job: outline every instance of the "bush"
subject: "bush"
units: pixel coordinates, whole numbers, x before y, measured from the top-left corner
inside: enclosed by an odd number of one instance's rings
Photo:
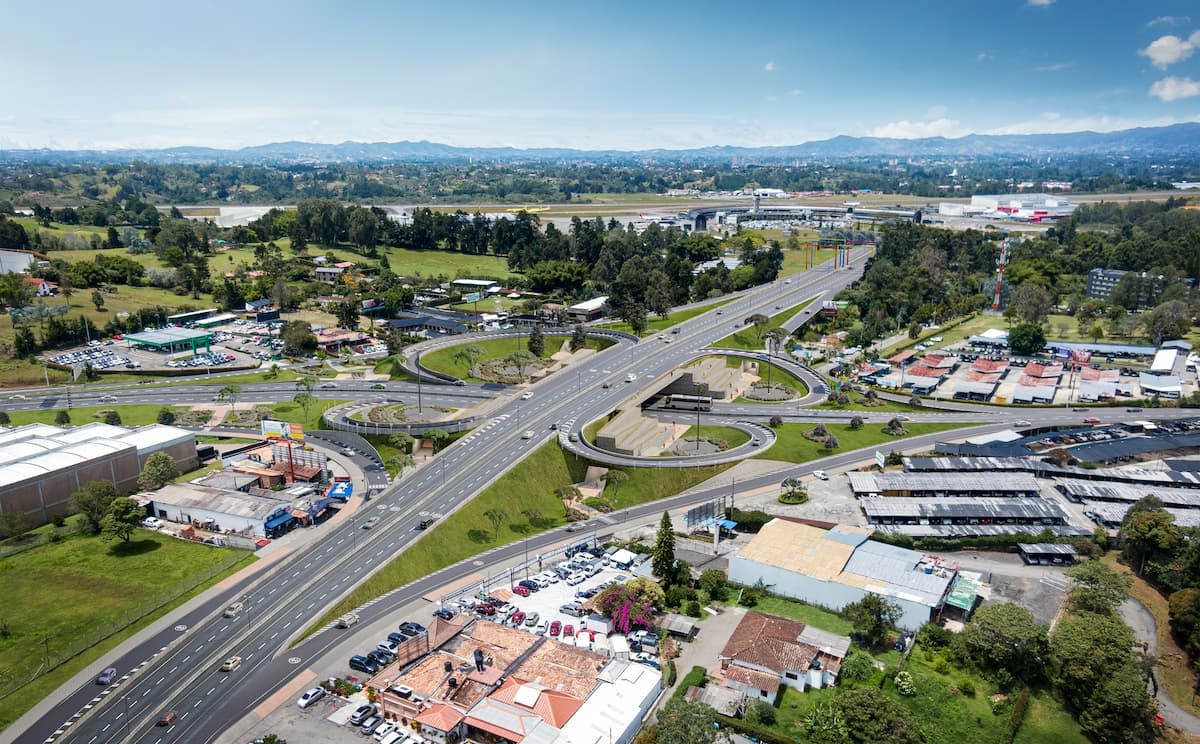
[[[765,744],[797,744],[795,740],[771,728],[745,720],[728,717],[718,714],[715,718],[721,727],[730,729],[752,737],[756,740]]]
[[[689,616],[699,618],[701,615],[701,608],[697,600],[692,600],[687,603],[686,610],[686,614]]]
[[[945,656],[938,656],[931,667],[939,674],[948,675],[951,671],[951,665]]]
[[[739,529],[747,532],[756,533],[767,523],[773,519],[772,516],[760,510],[754,510],[746,511],[734,508],[729,518],[738,523]]]
[[[674,684],[675,684],[677,677],[677,668],[674,660],[668,660],[665,668],[662,683],[662,688],[668,688]]]
[[[754,700],[748,706],[745,715],[745,720],[751,723],[758,724],[765,726],[771,726],[775,724],[777,717],[777,711],[771,704],[761,700]]]
[[[959,692],[966,697],[974,697],[977,693],[976,687],[972,681],[968,679],[963,679],[958,682],[956,686]]]
[[[951,631],[934,623],[926,623],[919,632],[916,639],[919,644],[927,649],[939,649],[948,648],[954,640],[955,636]]]
[[[682,606],[688,599],[686,587],[676,585],[671,587],[666,591],[665,598],[665,602],[668,607],[677,608]]]
[[[916,695],[916,686],[911,674],[905,670],[897,673],[893,680],[898,694],[905,697],[911,697]]]
[[[1029,702],[1030,694],[1030,689],[1027,687],[1022,689],[1015,699],[1009,721],[1010,740],[1015,738],[1023,722]]]
[[[725,600],[727,593],[727,579],[724,572],[718,569],[710,569],[703,572],[700,577],[699,582],[700,586],[712,600],[718,601]]]
[[[54,527],[60,528],[65,526],[65,517],[61,515],[55,515],[52,519],[52,523]]]
[[[778,416],[772,416],[769,420],[769,425],[773,428],[778,428],[783,422],[782,418]]]

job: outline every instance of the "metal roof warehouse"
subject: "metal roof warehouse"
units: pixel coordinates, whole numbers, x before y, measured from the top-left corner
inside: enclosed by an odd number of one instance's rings
[[[1054,502],[1035,498],[955,498],[930,501],[925,499],[886,497],[870,497],[859,500],[861,508],[870,522],[928,522],[932,524],[968,522],[975,520],[982,522],[1017,524],[1065,524],[1068,520],[1068,514]]]
[[[1188,508],[1200,508],[1200,492],[1193,490],[1173,488],[1138,486],[1118,483],[1106,483],[1065,479],[1058,479],[1055,485],[1058,491],[1068,498],[1078,502],[1095,502],[1100,501],[1133,503],[1147,496],[1153,496],[1162,501],[1164,505]]]
[[[875,496],[918,496],[937,497],[966,495],[979,496],[1038,496],[1037,480],[1031,475],[1023,473],[995,473],[984,476],[976,476],[959,473],[881,473],[849,472],[850,487],[856,497]]]
[[[1191,488],[1200,488],[1200,472],[1185,472],[1127,468],[1089,468],[1062,466],[1032,457],[947,457],[904,457],[905,471],[950,473],[973,472],[1033,472],[1039,477],[1066,477],[1084,480],[1122,482],[1136,484],[1175,485]],[[939,450],[945,445],[939,444],[934,446]]]

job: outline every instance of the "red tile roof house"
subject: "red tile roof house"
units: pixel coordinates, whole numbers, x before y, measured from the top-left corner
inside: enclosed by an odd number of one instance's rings
[[[849,648],[850,638],[811,628],[802,623],[755,612],[748,612],[737,627],[719,656],[720,673],[726,687],[742,691],[749,698],[762,700],[774,704],[783,685],[802,691],[810,688],[821,688],[834,685]]]

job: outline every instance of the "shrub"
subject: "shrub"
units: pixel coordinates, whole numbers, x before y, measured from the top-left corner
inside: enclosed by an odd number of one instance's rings
[[[776,428],[783,424],[783,419],[779,416],[772,416],[769,420],[769,424],[772,428]]]
[[[905,670],[897,673],[893,680],[897,691],[901,696],[908,697],[916,696],[916,686],[911,674]]]
[[[951,670],[950,664],[945,656],[938,656],[932,666],[935,672],[945,675],[949,674]]]
[[[665,598],[665,602],[668,607],[681,607],[688,599],[686,587],[676,585],[671,587],[666,591]]]
[[[761,700],[755,700],[748,705],[745,715],[745,720],[755,724],[770,726],[775,724],[777,716],[776,709],[771,704]]]
[[[701,615],[701,608],[697,600],[691,600],[687,603],[686,610],[686,614],[689,616],[699,618]]]
[[[963,679],[958,682],[956,686],[959,692],[966,697],[975,697],[977,691],[973,682],[968,679]]]

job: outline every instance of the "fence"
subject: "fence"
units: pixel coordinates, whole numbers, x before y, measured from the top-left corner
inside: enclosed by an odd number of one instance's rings
[[[15,673],[10,669],[0,669],[0,700],[4,700],[35,680],[53,671],[82,653],[168,605],[176,602],[194,590],[226,572],[248,557],[246,553],[231,553],[226,559],[186,584],[173,587],[121,613],[95,619],[92,626],[98,629],[94,634],[82,636],[54,637],[34,632],[26,634],[31,645],[23,658],[31,662],[40,658],[37,668],[30,672]]]

